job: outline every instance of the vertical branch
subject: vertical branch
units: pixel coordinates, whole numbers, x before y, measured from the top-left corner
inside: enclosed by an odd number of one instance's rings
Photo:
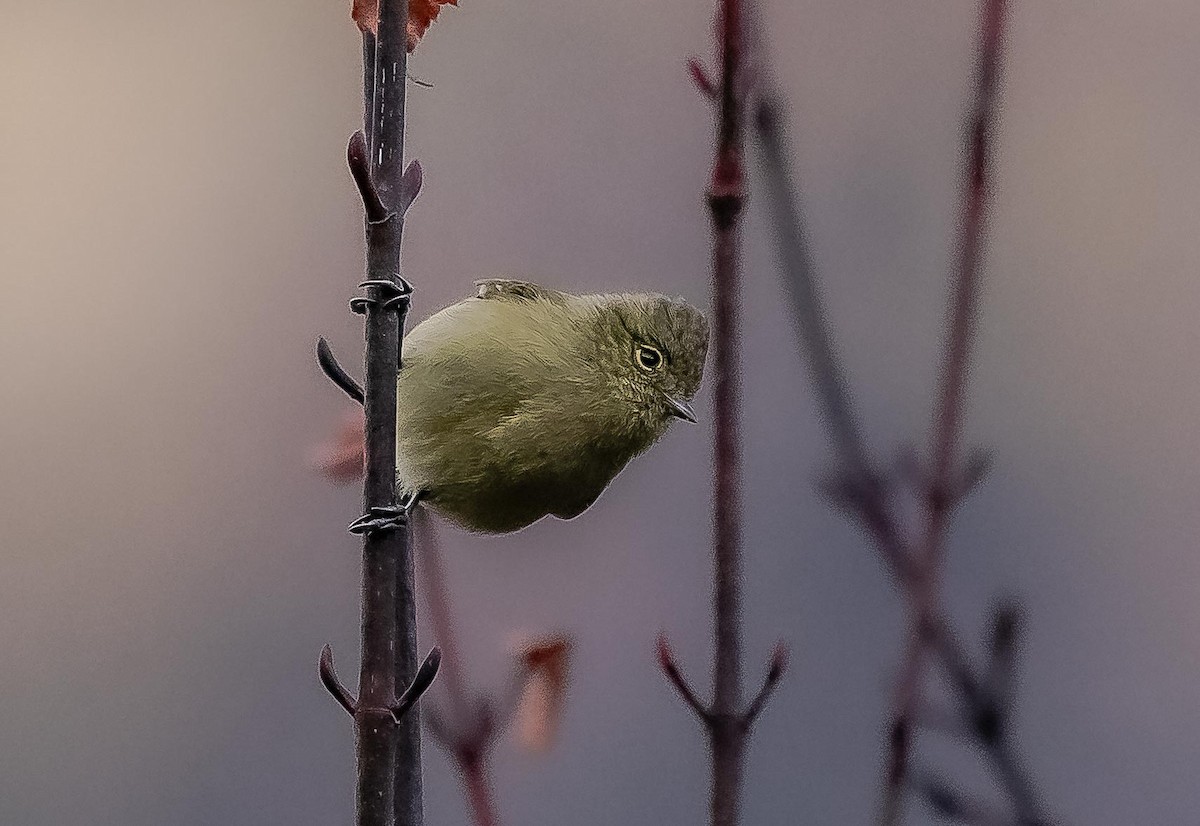
[[[896,520],[884,488],[870,473],[870,455],[860,433],[826,319],[787,159],[782,97],[769,88],[756,99],[755,125],[781,267],[793,299],[803,350],[808,359],[825,423],[844,473],[836,493],[865,528],[910,607],[910,641],[897,691],[897,710],[890,728],[882,824],[898,822],[903,791],[912,787],[921,792],[936,812],[981,823],[984,811],[940,781],[912,780],[911,755],[917,724],[921,665],[926,652],[939,661],[957,703],[955,732],[963,732],[986,756],[1008,795],[1016,821],[1031,826],[1049,825],[1007,729],[1015,609],[1009,606],[996,616],[992,660],[986,674],[972,665],[944,611],[936,585],[946,524],[954,506],[982,472],[979,466],[956,469],[956,457],[978,294],[978,265],[985,212],[990,138],[994,120],[1006,0],[983,0],[977,84],[967,137],[967,180],[957,265],[953,278],[940,382],[936,395],[930,463],[922,487],[925,518],[920,537],[910,538]]]
[[[474,826],[496,826],[499,822],[492,791],[489,760],[495,743],[497,727],[491,702],[472,703],[463,674],[461,652],[450,606],[450,599],[436,527],[431,517],[423,511],[417,511],[414,521],[421,547],[425,592],[434,636],[443,653],[442,677],[449,700],[449,709],[447,715],[431,714],[429,720],[434,741],[446,751],[457,769],[468,801]]]
[[[741,626],[741,537],[739,352],[740,274],[740,223],[745,197],[742,151],[744,101],[740,86],[741,28],[738,0],[723,0],[719,27],[721,47],[720,111],[718,119],[718,146],[708,196],[714,236],[712,290],[715,389],[714,444],[715,483],[714,490],[714,626],[713,699],[710,711],[709,737],[712,760],[711,815],[713,826],[732,826],[737,823],[741,795],[745,730],[736,716],[741,704],[742,655]]]
[[[383,222],[367,224],[368,280],[395,284],[387,293],[408,289],[400,275],[400,254],[404,215],[402,190],[406,87],[408,0],[381,0],[377,41],[372,63],[364,63],[364,79],[368,72],[373,76],[372,106],[365,126],[369,141],[369,174],[389,215]],[[399,369],[406,299],[398,303],[398,313],[377,312],[374,328],[368,313],[367,332],[367,491],[377,484],[376,492],[391,508],[396,506],[396,376]],[[396,596],[389,609],[397,631],[392,665],[394,685],[407,686],[416,675],[417,663],[415,602],[411,537],[406,523],[382,536],[387,552],[396,559],[393,579]],[[399,826],[419,826],[423,819],[419,714],[409,714],[399,721],[393,795],[394,822]],[[370,405],[371,367],[379,371],[374,377],[380,386],[375,408]]]
[[[713,235],[712,297],[715,389],[714,409],[714,561],[715,565],[713,695],[708,727],[712,762],[711,814],[713,826],[732,826],[737,823],[740,804],[745,731],[740,718],[742,668],[741,611],[741,463],[739,370],[740,340],[740,221],[745,199],[743,156],[744,89],[742,85],[740,0],[721,0],[718,25],[721,65],[716,155],[708,193]]]
[[[689,61],[689,71],[703,94],[717,103],[716,152],[707,193],[713,236],[711,295],[714,363],[714,461],[713,524],[714,548],[714,632],[713,693],[711,705],[703,705],[681,674],[665,636],[658,643],[659,666],[707,730],[711,760],[710,812],[712,826],[735,826],[739,819],[745,748],[752,725],[785,668],[786,655],[781,645],[774,654],[763,687],[748,706],[742,700],[742,535],[740,398],[741,218],[746,197],[743,153],[746,98],[742,0],[719,0],[717,26],[720,62],[720,84],[713,83],[697,61]]]
[[[361,391],[365,420],[363,516],[350,525],[349,531],[363,535],[362,616],[361,662],[358,699],[353,698],[336,677],[329,648],[322,653],[319,670],[323,684],[355,719],[357,763],[356,823],[361,826],[421,826],[422,818],[419,715],[407,714],[436,674],[440,658],[435,650],[418,672],[412,561],[407,509],[397,501],[396,477],[397,376],[404,325],[411,289],[400,275],[400,253],[404,212],[416,191],[405,192],[403,162],[407,0],[381,0],[378,34],[363,33],[364,130],[352,136],[346,158],[365,207],[366,279],[359,285],[366,293],[351,300],[351,310],[365,315],[364,385]],[[358,390],[325,346],[317,349],[322,367],[345,391]]]
[[[951,280],[945,338],[931,431],[930,455],[923,494],[924,520],[921,544],[914,560],[918,573],[909,591],[909,637],[897,684],[881,824],[891,826],[899,821],[901,798],[910,762],[912,720],[918,704],[928,638],[924,630],[932,624],[939,598],[944,539],[951,510],[963,491],[958,481],[957,462],[971,345],[975,336],[988,178],[990,171],[990,142],[994,119],[1006,0],[983,0],[973,103],[966,130],[966,159],[958,258]]]
[[[407,14],[406,2],[381,1],[381,24],[373,49],[368,35],[364,40],[364,89],[371,88],[370,107],[365,107],[364,131],[372,137],[368,144],[361,135],[351,142],[348,158],[366,207],[367,274],[365,299],[356,299],[355,309],[365,314],[364,394],[365,423],[364,514],[382,516],[397,509],[395,478],[396,377],[401,329],[408,301],[397,302],[402,221],[384,201],[384,183],[392,177],[389,170],[400,162],[404,133],[403,115],[394,118],[395,95],[380,81],[380,64],[387,65],[397,52],[404,61],[404,33],[382,23],[385,14],[395,20],[397,5]],[[411,812],[412,790],[396,782],[405,772],[398,763],[419,766],[419,740],[397,735],[396,727],[384,724],[381,712],[394,704],[405,664],[400,656],[401,637],[413,637],[416,628],[401,625],[398,614],[404,569],[410,566],[407,526],[400,522],[389,524],[382,517],[363,529],[362,641],[359,708],[355,718],[359,758],[358,799],[360,826],[421,822],[418,785],[416,813]],[[409,715],[400,728],[407,735],[416,715]],[[388,164],[377,168],[373,159],[386,155]],[[402,822],[395,815],[402,806],[409,812]],[[415,675],[415,658],[408,679]]]

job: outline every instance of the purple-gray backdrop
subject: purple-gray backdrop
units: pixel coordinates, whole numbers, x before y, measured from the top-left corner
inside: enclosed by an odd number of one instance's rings
[[[359,117],[359,42],[342,2],[3,1],[0,5],[0,422],[0,822],[24,825],[347,823],[352,791],[351,728],[314,679],[316,652],[328,639],[351,675],[356,653],[358,550],[343,528],[358,513],[354,488],[335,489],[305,468],[306,455],[348,405],[315,370],[311,347],[318,332],[352,355],[360,325],[344,308],[360,270],[360,206],[340,158]],[[968,438],[997,450],[996,470],[956,522],[947,586],[960,621],[976,630],[994,593],[1025,594],[1031,614],[1018,726],[1035,775],[1070,824],[1194,824],[1200,804],[1200,582],[1196,360],[1200,357],[1200,154],[1198,5],[1180,0],[1014,3],[985,311]],[[473,278],[509,273],[580,291],[648,287],[706,301],[708,238],[701,193],[709,163],[710,113],[688,84],[683,57],[710,50],[708,0],[523,3],[464,0],[433,28],[410,67],[434,89],[412,87],[409,153],[424,163],[427,184],[410,217],[405,259],[418,318],[466,294]],[[504,821],[516,824],[701,823],[707,770],[699,731],[653,668],[654,633],[667,628],[689,673],[706,681],[709,610],[707,427],[677,427],[575,523],[548,522],[509,538],[446,537],[452,583],[472,665],[483,682],[498,681],[512,632],[560,627],[578,635],[577,667],[560,748],[536,760],[504,745],[496,780]],[[956,210],[960,139],[976,10],[973,2],[764,2],[781,81],[789,92],[815,250],[875,444],[884,451],[923,433]],[[748,763],[747,823],[865,823],[876,802],[888,678],[898,659],[903,612],[861,537],[813,493],[826,458],[759,211],[752,209],[747,237],[746,436],[748,677],[779,635],[792,641],[794,667],[762,720]],[[465,813],[446,760],[427,753],[429,823],[463,823]],[[938,765],[968,761],[936,742],[928,753]]]

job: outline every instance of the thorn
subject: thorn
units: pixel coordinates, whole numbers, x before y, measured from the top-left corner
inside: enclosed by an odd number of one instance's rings
[[[754,109],[754,122],[756,130],[761,134],[771,133],[778,128],[782,103],[775,94],[763,94],[756,99]]]
[[[992,625],[990,641],[990,654],[993,661],[1012,658],[1021,630],[1023,610],[1019,602],[1011,598],[1005,598],[998,603],[993,612]]]
[[[401,215],[405,214],[412,203],[421,191],[423,180],[423,171],[419,161],[414,160],[407,167],[402,177],[400,189],[400,195],[397,210]]]
[[[787,669],[789,660],[789,652],[785,643],[781,640],[776,644],[769,661],[767,674],[758,693],[747,708],[743,715],[743,719],[746,726],[751,725],[755,720],[762,710],[777,684]]]
[[[705,725],[711,724],[713,718],[711,713],[700,701],[677,667],[674,656],[665,633],[660,633],[657,639],[656,651],[660,667],[664,672],[682,698]]]
[[[342,367],[334,355],[325,337],[319,337],[316,352],[318,362],[322,370],[329,379],[352,399],[360,405],[364,404],[365,396],[362,388]]]
[[[982,482],[992,468],[994,456],[991,450],[977,448],[971,451],[960,470],[955,487],[956,498],[961,500],[971,493],[978,484]]]
[[[435,646],[431,650],[419,668],[411,683],[405,690],[392,710],[392,714],[395,721],[398,725],[404,715],[421,697],[433,682],[439,669],[442,655],[440,648]]]
[[[711,79],[698,58],[692,57],[687,60],[687,66],[690,76],[700,92],[706,97],[714,101],[718,95],[718,90],[716,85]]]
[[[353,717],[356,712],[357,703],[338,677],[334,668],[331,646],[327,643],[322,649],[319,660],[319,676],[323,685],[340,705]]]
[[[362,199],[367,219],[371,223],[381,223],[391,217],[380,197],[369,171],[370,165],[367,156],[368,152],[365,137],[361,131],[357,131],[351,136],[347,149],[347,162]]]

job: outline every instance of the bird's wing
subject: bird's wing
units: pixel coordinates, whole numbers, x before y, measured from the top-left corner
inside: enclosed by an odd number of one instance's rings
[[[526,281],[510,279],[485,279],[474,282],[478,289],[476,297],[481,299],[494,300],[507,300],[526,301],[539,300],[557,302],[566,302],[567,294]]]

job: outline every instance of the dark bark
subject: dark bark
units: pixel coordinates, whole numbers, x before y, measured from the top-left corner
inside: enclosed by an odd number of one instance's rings
[[[415,196],[420,176],[406,175],[403,165],[407,0],[382,0],[378,37],[364,34],[364,131],[353,136],[348,151],[349,167],[364,203],[367,258],[363,295],[351,300],[351,309],[365,315],[364,383],[361,390],[335,360],[327,345],[317,348],[322,369],[352,398],[362,397],[365,417],[364,515],[349,528],[363,536],[362,621],[361,660],[358,698],[353,698],[337,679],[328,648],[321,656],[322,683],[354,717],[358,768],[356,818],[358,826],[419,826],[423,822],[419,713],[407,714],[437,672],[439,658],[436,649],[418,671],[412,553],[407,513],[396,497],[396,378],[400,363],[402,337],[411,289],[399,273],[404,211]]]

